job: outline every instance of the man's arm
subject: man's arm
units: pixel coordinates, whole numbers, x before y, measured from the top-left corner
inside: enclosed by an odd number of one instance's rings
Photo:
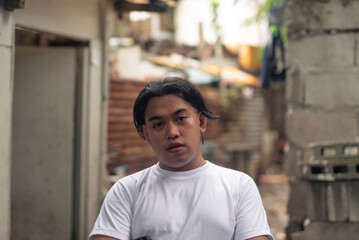
[[[133,183],[128,183],[131,179],[124,183],[123,178],[122,181],[115,183],[108,192],[103,203],[99,214],[97,218],[93,228],[90,234],[89,239],[94,240],[125,240],[130,239],[131,231],[131,221],[132,215],[131,211],[132,207],[132,198],[131,189],[129,190],[127,189],[132,187],[127,187]]]
[[[94,235],[92,238],[92,240],[120,240],[118,239],[102,235]]]
[[[236,218],[235,239],[242,239],[244,238],[248,240],[270,240],[274,239],[271,234],[268,224],[264,207],[257,187],[253,179],[247,181],[240,187],[236,188],[239,192],[239,199],[237,203],[238,208],[236,214]]]

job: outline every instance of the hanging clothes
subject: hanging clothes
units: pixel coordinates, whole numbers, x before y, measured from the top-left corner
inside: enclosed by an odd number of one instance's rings
[[[275,25],[271,25],[270,28],[272,35],[265,47],[263,55],[260,75],[261,79],[261,84],[263,89],[267,89],[270,87],[270,83],[273,82],[284,81],[286,77],[285,60],[284,37],[284,27],[279,27]]]
[[[284,160],[284,149],[286,142],[285,119],[286,106],[285,97],[285,81],[286,77],[285,58],[285,53],[284,44],[285,40],[284,33],[284,27],[279,27],[274,23],[270,28],[272,36],[265,48],[263,56],[260,76],[261,78],[261,85],[264,90],[263,92],[265,101],[267,106],[267,110],[269,129],[277,131],[278,135],[274,148],[275,149],[271,159],[277,163],[282,164]]]

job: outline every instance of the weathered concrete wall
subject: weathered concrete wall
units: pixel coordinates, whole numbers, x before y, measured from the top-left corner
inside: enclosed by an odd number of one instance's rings
[[[285,18],[288,40],[286,48],[288,73],[287,78],[286,98],[288,109],[286,120],[289,144],[289,149],[286,155],[287,171],[291,178],[292,191],[288,209],[293,221],[297,219],[303,219],[309,215],[303,209],[312,209],[310,202],[320,195],[319,191],[307,201],[309,205],[304,204],[292,204],[306,202],[305,192],[301,186],[308,183],[299,178],[299,164],[308,161],[313,155],[309,148],[309,144],[316,142],[332,142],[355,141],[359,139],[359,68],[358,64],[359,48],[358,44],[359,32],[359,1],[351,0],[287,0],[285,8]],[[350,201],[347,196],[340,196],[348,193],[339,189],[332,196]],[[311,227],[311,231],[320,230],[319,224]],[[338,231],[345,231],[345,224],[341,224]],[[319,239],[306,234],[304,239]],[[293,239],[301,239],[297,233]],[[334,217],[333,222],[340,221]],[[300,214],[297,209],[302,209]]]
[[[13,18],[13,13],[5,10],[5,0],[0,0],[0,137],[0,204],[0,239],[6,240],[10,239],[10,188],[11,144],[10,146],[11,138],[11,116],[12,94],[12,73],[13,43],[13,27],[14,23]]]

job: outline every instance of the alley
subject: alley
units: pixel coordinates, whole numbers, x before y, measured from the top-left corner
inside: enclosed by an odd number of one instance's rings
[[[285,228],[287,227],[288,222],[287,205],[289,193],[289,186],[288,179],[282,172],[279,167],[269,167],[263,175],[260,175],[257,185],[259,190],[262,197],[263,204],[266,210],[267,214],[268,222],[272,233],[276,240],[286,240]]]
[[[359,72],[358,64],[359,48],[359,1],[349,0],[274,0],[252,1],[228,0],[70,0],[52,1],[0,0],[0,240],[86,240],[93,227],[106,194],[116,181],[155,164],[158,159],[150,144],[139,136],[133,123],[133,105],[139,93],[150,81],[170,75],[178,76],[193,84],[204,97],[211,112],[221,117],[218,121],[212,121],[202,137],[201,154],[215,164],[244,172],[254,179],[260,192],[271,231],[276,240],[321,240],[356,239],[359,234]]]

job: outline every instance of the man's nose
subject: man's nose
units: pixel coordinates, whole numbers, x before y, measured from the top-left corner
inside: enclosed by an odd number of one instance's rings
[[[167,133],[168,139],[173,139],[179,137],[180,133],[179,132],[178,126],[176,124],[172,123],[171,123],[167,125]]]

